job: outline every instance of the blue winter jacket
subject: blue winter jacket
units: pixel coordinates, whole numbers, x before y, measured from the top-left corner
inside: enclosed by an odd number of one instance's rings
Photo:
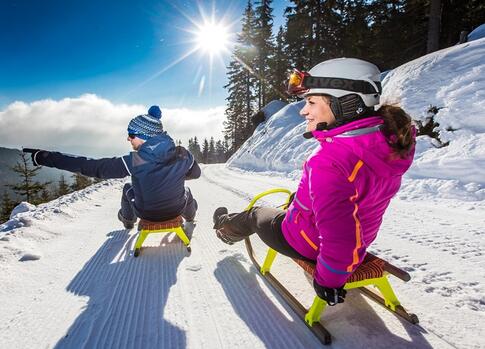
[[[34,155],[37,164],[83,174],[87,176],[105,179],[114,178],[121,178],[131,175],[135,201],[134,206],[138,217],[154,221],[174,218],[182,213],[186,203],[184,181],[188,179],[195,179],[200,177],[201,171],[192,154],[184,148],[179,146],[176,147],[171,137],[165,133],[148,139],[138,150],[122,157],[91,159],[84,157],[64,154],[57,152],[40,151]]]

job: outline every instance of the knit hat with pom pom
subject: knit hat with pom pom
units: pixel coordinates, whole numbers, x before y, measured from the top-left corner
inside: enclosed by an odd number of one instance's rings
[[[162,124],[161,119],[162,114],[160,108],[155,105],[150,107],[147,114],[139,115],[132,119],[128,125],[127,130],[129,135],[134,135],[141,139],[146,140],[157,135],[164,133]]]

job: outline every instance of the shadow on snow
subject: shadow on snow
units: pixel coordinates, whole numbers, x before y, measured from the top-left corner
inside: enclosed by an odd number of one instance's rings
[[[268,287],[290,315],[290,318],[268,298],[258,283],[259,273],[252,265],[249,273],[240,261],[247,262],[246,257],[239,255],[227,257],[218,263],[215,275],[222,286],[237,315],[244,321],[249,329],[264,343],[265,347],[275,347],[296,348],[321,346],[320,342],[314,337],[308,336],[308,329],[279,295],[268,283]],[[400,324],[403,328],[404,338],[390,331],[388,327],[381,317],[368,303],[365,296],[356,291],[350,291],[345,303],[335,307],[328,308],[323,317],[323,322],[334,338],[331,347],[338,348],[432,348],[424,336],[425,330],[418,325],[413,325],[404,320],[399,318]],[[242,293],[238,282],[234,282],[233,278],[240,278],[247,289]],[[394,327],[397,322],[392,318]],[[310,343],[310,337],[316,341]]]
[[[158,247],[143,247],[141,255],[137,258],[133,258],[131,248],[137,235],[130,235],[127,230],[118,230],[107,234],[108,238],[95,254],[84,266],[66,288],[76,295],[89,297],[88,304],[69,329],[66,335],[58,341],[55,348],[163,348],[186,348],[186,334],[182,329],[164,319],[164,311],[170,289],[177,281],[176,275],[178,266],[186,255],[185,248],[177,238],[170,240],[175,234],[155,235],[163,238]],[[186,231],[191,236],[195,225],[190,225]]]

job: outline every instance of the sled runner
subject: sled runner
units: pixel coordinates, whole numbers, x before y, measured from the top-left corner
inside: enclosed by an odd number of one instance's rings
[[[377,302],[385,307],[389,310],[413,324],[419,323],[418,317],[414,314],[408,313],[401,305],[394,292],[388,279],[388,275],[393,275],[406,282],[410,280],[410,275],[405,271],[395,266],[368,252],[362,263],[354,272],[348,280],[344,287],[346,289],[357,289],[372,300]],[[264,277],[275,289],[306,324],[323,344],[331,344],[331,335],[320,322],[320,318],[324,311],[327,303],[316,295],[311,306],[308,310],[271,274],[270,269],[277,254],[275,250],[269,248],[265,259],[262,265],[258,262],[254,251],[251,244],[250,238],[246,238],[245,241],[247,251],[252,262]],[[284,193],[288,194],[288,198],[283,207],[285,210],[289,204],[291,192],[286,189],[279,188],[266,191],[255,196],[246,209],[252,208],[257,201],[264,196],[276,193]],[[297,259],[293,259],[312,279],[316,264]],[[379,291],[377,292],[366,286],[373,286]]]
[[[144,241],[149,234],[156,233],[168,233],[175,232],[182,241],[186,247],[188,252],[191,253],[190,241],[182,228],[183,218],[179,216],[173,219],[161,222],[154,222],[142,219],[140,221],[138,224],[139,235],[136,241],[135,246],[134,253],[134,257],[138,257],[140,253],[142,245]]]

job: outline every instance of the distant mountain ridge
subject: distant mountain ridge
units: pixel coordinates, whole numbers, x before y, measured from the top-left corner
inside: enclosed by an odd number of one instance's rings
[[[21,151],[17,149],[13,149],[0,147],[0,195],[3,195],[4,190],[10,194],[12,198],[20,198],[6,185],[15,184],[19,181],[19,175],[12,170],[17,162],[21,161],[21,156],[20,158]],[[62,175],[64,175],[66,181],[69,185],[73,182],[71,178],[72,173],[56,169],[45,167],[43,167],[38,173],[34,180],[41,182],[52,182],[51,186],[49,186],[49,190],[53,189],[53,185],[56,185]]]

